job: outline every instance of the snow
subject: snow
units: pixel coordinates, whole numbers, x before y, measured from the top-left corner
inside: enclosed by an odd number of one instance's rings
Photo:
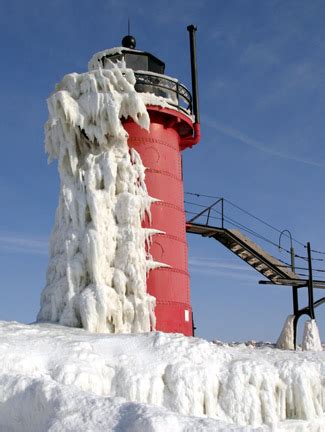
[[[82,74],[73,73],[65,76],[48,100],[49,118],[45,127],[46,141],[45,145],[50,161],[57,158],[61,183],[58,209],[50,243],[50,258],[47,275],[47,282],[41,298],[41,307],[38,317],[39,321],[57,322],[64,325],[84,328],[94,332],[118,333],[123,332],[144,332],[155,328],[155,298],[146,292],[146,272],[163,264],[155,263],[147,251],[150,246],[150,237],[155,234],[154,230],[142,228],[141,223],[145,213],[150,213],[150,206],[154,199],[148,195],[145,183],[145,169],[138,153],[128,148],[127,136],[120,119],[130,117],[144,129],[149,129],[149,117],[144,102],[134,88],[135,80],[132,70],[123,68],[123,62],[111,65],[110,69],[98,69]]]
[[[164,431],[298,431],[311,432],[325,430],[325,352],[279,350],[270,344],[237,344],[211,343],[201,339],[156,332],[136,334],[105,334],[91,333],[83,329],[65,327],[53,324],[39,324],[27,325],[11,322],[0,322],[0,429],[7,432],[80,431],[139,431],[143,432]]]

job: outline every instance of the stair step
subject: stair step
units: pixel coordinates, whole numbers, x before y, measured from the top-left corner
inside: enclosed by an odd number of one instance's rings
[[[270,276],[275,274],[273,270],[268,270],[264,272],[263,271],[263,275],[268,278],[270,277]]]
[[[266,264],[262,263],[258,265],[253,267],[258,271],[261,272],[261,270],[269,268],[268,267]]]
[[[241,259],[245,260],[246,259],[250,256],[252,255],[247,251],[243,250],[245,251],[239,253],[238,255]]]
[[[235,252],[236,253],[240,250],[244,250],[241,245],[236,244],[235,246],[231,247],[231,251]]]
[[[247,263],[252,266],[258,262],[260,261],[256,258],[254,256],[253,258],[248,260]]]

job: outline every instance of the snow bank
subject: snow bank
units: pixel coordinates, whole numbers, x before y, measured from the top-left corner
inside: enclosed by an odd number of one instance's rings
[[[98,69],[82,74],[71,73],[65,77],[48,100],[49,118],[45,126],[46,144],[49,160],[57,159],[61,183],[59,202],[55,223],[50,243],[50,260],[48,268],[46,286],[42,294],[38,320],[56,322],[68,326],[81,327],[94,332],[143,332],[155,327],[155,298],[146,293],[146,272],[160,263],[154,263],[146,251],[149,247],[151,237],[156,231],[140,227],[145,212],[150,212],[150,205],[154,199],[149,196],[145,185],[145,169],[137,152],[128,148],[127,135],[119,119],[130,117],[143,128],[149,129],[149,118],[144,102],[134,89],[135,80],[133,72],[121,63],[116,64],[110,63],[110,69]]]
[[[187,338],[181,335],[159,333],[116,335],[95,334],[82,330],[47,324],[29,325],[0,322],[0,430],[19,432],[100,430],[113,431],[220,431],[322,431],[325,427],[325,353],[297,352],[278,350],[269,345],[256,346],[216,344],[195,338]]]

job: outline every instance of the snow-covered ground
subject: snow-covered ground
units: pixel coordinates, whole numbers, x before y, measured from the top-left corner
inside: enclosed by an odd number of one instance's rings
[[[0,322],[0,432],[91,431],[161,431],[165,432],[186,431],[325,431],[325,352],[279,351],[269,344],[232,344],[212,343],[196,338],[188,338],[178,334],[150,333],[114,335],[89,333],[85,330],[49,324],[26,325],[14,322]]]

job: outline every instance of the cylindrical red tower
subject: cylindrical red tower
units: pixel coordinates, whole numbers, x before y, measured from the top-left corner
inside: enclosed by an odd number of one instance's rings
[[[138,152],[146,169],[146,185],[150,196],[158,200],[151,205],[151,222],[147,216],[143,226],[160,230],[163,234],[154,234],[150,250],[153,260],[168,265],[149,271],[147,282],[148,292],[156,298],[156,330],[168,332],[179,332],[189,336],[193,334],[193,325],[188,267],[188,253],[186,237],[186,221],[184,209],[184,199],[181,151],[199,141],[200,130],[198,121],[196,86],[194,82],[194,111],[191,95],[186,88],[176,80],[164,75],[165,64],[149,53],[135,50],[135,39],[129,35],[122,40],[123,48],[108,51],[97,60],[105,67],[105,62],[110,61],[125,60],[126,66],[134,70],[136,81],[135,87],[138,92],[143,93],[150,119],[150,132],[140,128],[130,117],[122,122],[129,135],[128,144]],[[189,26],[192,57],[192,84],[196,79],[196,75],[193,71],[195,65],[194,26]]]
[[[186,222],[184,210],[184,194],[183,187],[181,150],[187,147],[186,139],[193,136],[193,123],[189,117],[176,110],[154,106],[147,106],[150,117],[150,129],[149,133],[141,128],[132,121],[128,120],[123,124],[129,134],[128,145],[135,148],[141,157],[146,170],[146,183],[149,195],[160,200],[151,205],[151,222],[145,219],[145,226],[160,230],[165,234],[155,234],[150,250],[153,259],[169,266],[155,269],[148,273],[147,286],[149,293],[156,298],[156,307],[155,311],[157,322],[155,329],[168,332],[180,332],[186,335],[193,335],[192,311],[190,303],[190,288],[188,268],[188,254],[186,238]]]

